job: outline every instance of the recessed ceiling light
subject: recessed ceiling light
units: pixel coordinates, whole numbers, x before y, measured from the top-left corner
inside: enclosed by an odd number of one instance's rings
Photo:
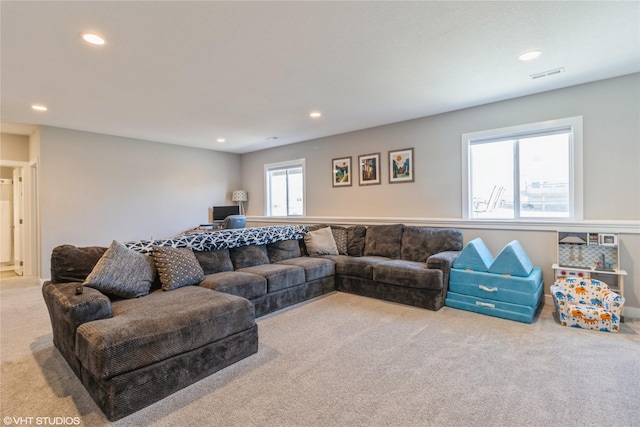
[[[217,138],[217,142],[219,143],[223,143],[227,141],[226,140],[225,138]]]
[[[43,105],[37,105],[35,104],[31,106],[32,109],[38,111],[47,111],[47,107]]]
[[[82,33],[82,38],[89,43],[96,45],[103,45],[106,43],[105,42],[104,38],[94,33]]]
[[[519,56],[518,59],[522,61],[529,61],[537,58],[541,55],[542,51],[540,50],[532,50],[524,53]]]
[[[318,118],[322,116],[321,112],[315,111],[312,112],[308,115],[313,118]]]

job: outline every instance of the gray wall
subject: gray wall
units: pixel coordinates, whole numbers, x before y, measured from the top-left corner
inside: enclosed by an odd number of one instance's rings
[[[465,234],[465,241],[481,236],[495,255],[505,244],[514,239],[520,240],[534,264],[543,267],[546,289],[553,281],[553,272],[550,267],[556,260],[556,230],[621,231],[621,265],[629,274],[625,279],[627,306],[634,307],[640,316],[640,167],[640,73],[418,119],[246,154],[241,157],[243,187],[249,192],[248,212],[254,225],[272,223],[273,219],[263,218],[264,164],[306,157],[306,192],[307,222],[392,222],[461,227]],[[461,147],[461,134],[573,116],[583,116],[584,146],[584,221],[577,223],[539,223],[522,226],[504,221],[480,224],[462,220]],[[380,151],[382,158],[382,184],[360,187],[356,176],[352,187],[333,188],[331,182],[331,159],[351,155],[356,165],[358,155]],[[387,151],[415,147],[415,183],[388,184]]]
[[[50,257],[53,247],[66,243],[82,246],[98,245],[108,246],[113,239],[123,242],[132,240],[169,237],[210,220],[210,208],[215,204],[230,203],[230,192],[240,186],[239,155],[58,128],[41,126],[39,138],[40,158],[40,210],[42,267],[40,278],[50,278]]]
[[[462,218],[461,171],[461,134],[471,132],[576,116],[584,117],[584,220],[638,220],[640,216],[640,97],[640,73],[626,76],[423,118],[246,154],[242,155],[242,183],[250,195],[248,205],[248,215],[263,215],[264,164],[300,158],[307,158],[307,215],[437,218]],[[350,155],[357,163],[357,155],[382,152],[382,185],[359,187],[356,176],[352,187],[331,188],[331,159]],[[415,183],[388,184],[387,151],[415,147]]]

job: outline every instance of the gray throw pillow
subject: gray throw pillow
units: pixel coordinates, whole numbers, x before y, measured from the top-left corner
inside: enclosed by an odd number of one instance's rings
[[[169,291],[185,286],[194,285],[204,280],[204,272],[192,250],[187,248],[178,248],[157,246],[153,248],[152,255],[156,265],[162,286],[162,290]]]
[[[304,235],[304,240],[309,256],[328,255],[339,255],[339,253],[330,227],[326,227],[318,230],[309,232]]]
[[[148,294],[154,279],[154,269],[153,262],[148,256],[125,247],[124,245],[114,240],[87,277],[83,285],[96,289],[104,293],[127,298],[134,298]]]

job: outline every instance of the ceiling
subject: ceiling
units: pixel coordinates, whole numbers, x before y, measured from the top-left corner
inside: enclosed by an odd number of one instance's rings
[[[1,116],[4,132],[21,133],[39,124],[237,153],[244,153],[411,119],[613,77],[640,71],[640,2],[605,1],[411,2],[346,1],[292,2],[132,1],[1,1]],[[82,41],[81,32],[94,31],[106,38],[104,46],[94,46]],[[533,48],[544,51],[538,59],[527,62],[517,60],[520,54]],[[560,68],[565,72],[537,79],[529,76]],[[31,104],[46,104],[47,112],[32,111]],[[322,111],[322,118],[309,118],[310,111]]]

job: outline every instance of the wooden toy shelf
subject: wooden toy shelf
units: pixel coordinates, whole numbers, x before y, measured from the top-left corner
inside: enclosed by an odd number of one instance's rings
[[[618,236],[613,233],[585,232],[564,232],[558,231],[557,263],[551,266],[554,271],[555,279],[562,277],[593,278],[604,282],[615,292],[624,297],[624,277],[628,273],[620,268]]]

